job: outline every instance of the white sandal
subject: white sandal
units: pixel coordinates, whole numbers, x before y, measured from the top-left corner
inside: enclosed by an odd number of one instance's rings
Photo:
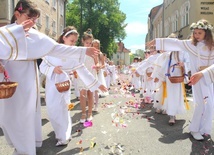
[[[68,141],[66,141],[62,142],[64,141],[59,141],[56,143],[56,147],[61,146],[66,146],[68,143]]]
[[[87,121],[92,121],[93,119],[92,113],[88,113],[89,117],[88,116]]]
[[[81,117],[80,122],[81,123],[82,123],[86,122],[86,118],[82,119]],[[86,117],[86,113],[84,113],[81,115]]]

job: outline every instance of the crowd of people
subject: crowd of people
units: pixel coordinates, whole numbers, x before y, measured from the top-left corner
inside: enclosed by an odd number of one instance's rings
[[[91,29],[86,30],[81,39],[82,46],[75,46],[79,36],[79,34],[74,26],[69,26],[64,29],[57,42],[47,36],[32,28],[36,21],[40,17],[40,12],[36,5],[29,0],[20,0],[17,4],[14,10],[14,14],[11,20],[11,24],[0,28],[0,44],[2,48],[0,55],[1,59],[0,71],[3,75],[10,74],[10,80],[19,82],[15,94],[10,98],[0,100],[0,126],[9,145],[15,148],[14,155],[26,154],[31,155],[36,155],[36,147],[41,147],[42,143],[42,131],[40,105],[40,94],[39,89],[40,85],[39,72],[45,75],[45,85],[47,112],[57,140],[56,146],[67,145],[71,139],[72,122],[68,106],[70,103],[70,88],[62,93],[56,87],[56,82],[68,81],[69,86],[74,86],[75,90],[75,95],[79,98],[81,109],[80,123],[93,120],[92,110],[99,111],[99,96],[109,96],[110,85],[117,85],[118,71],[122,68],[117,68],[106,56],[100,49],[101,44],[99,40],[94,38]],[[192,85],[194,103],[197,103],[189,129],[194,139],[199,140],[204,140],[203,134],[211,134],[214,103],[213,93],[214,71],[214,44],[212,32],[213,27],[207,20],[201,20],[190,26],[192,33],[191,39],[185,40],[180,40],[173,34],[166,38],[156,38],[152,43],[149,50],[146,54],[144,60],[135,58],[133,63],[127,68],[127,72],[131,74],[130,82],[131,84],[130,92],[139,93],[145,104],[153,103],[156,113],[161,113],[169,115],[169,125],[174,125],[176,122],[176,115],[182,114],[190,108],[186,100],[185,84]],[[36,62],[39,57],[43,59],[38,69]],[[187,73],[191,71],[192,76],[188,78]],[[86,105],[89,107],[86,112]]]
[[[208,67],[214,64],[214,43],[212,31],[213,27],[207,20],[203,19],[189,26],[192,31],[191,38],[186,40],[179,40],[177,36],[174,34],[169,35],[168,38],[157,38],[150,43],[150,56],[141,62],[138,63],[134,62],[132,66],[134,85],[137,90],[141,84],[141,92],[145,103],[153,102],[157,113],[163,113],[169,115],[169,124],[174,125],[176,121],[176,115],[182,114],[190,108],[186,98],[185,85],[192,85],[193,101],[196,105],[195,106],[194,113],[189,128],[190,132],[194,139],[198,140],[202,140],[204,139],[203,135],[210,135],[212,127],[214,104],[213,93],[213,84],[210,84],[214,77],[214,73],[211,66],[209,69]],[[192,77],[188,77],[188,72],[191,72]],[[207,76],[198,81],[198,80],[203,75]],[[209,81],[209,84],[206,82]]]

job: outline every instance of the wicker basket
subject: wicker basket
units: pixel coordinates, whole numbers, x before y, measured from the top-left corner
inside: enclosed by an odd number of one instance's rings
[[[63,92],[68,91],[70,88],[70,80],[68,80],[61,82],[56,82],[57,76],[59,76],[59,74],[56,74],[55,79],[55,85],[57,89],[60,93]],[[68,79],[69,79],[68,75],[64,70],[63,73],[67,78]]]
[[[180,83],[184,82],[185,72],[184,71],[184,67],[182,66],[180,66],[181,72],[181,76],[170,76],[169,71],[171,69],[168,69],[168,76],[169,74],[168,79],[169,79],[171,83]]]
[[[68,79],[67,81],[61,82],[55,84],[56,87],[59,92],[64,92],[69,90],[70,88],[70,82]]]
[[[16,90],[16,88],[18,84],[17,82],[0,82],[0,99],[4,99],[12,97]]]
[[[172,58],[172,55],[174,55],[178,62],[180,62],[179,57],[179,53],[175,51],[176,52],[172,52],[170,53],[170,57],[169,64],[167,73],[168,75],[168,79],[169,79],[171,83],[180,83],[184,82],[185,72],[184,67],[179,65],[177,66],[180,68],[181,72],[181,76],[171,76],[170,73],[170,68],[174,66],[170,66]]]

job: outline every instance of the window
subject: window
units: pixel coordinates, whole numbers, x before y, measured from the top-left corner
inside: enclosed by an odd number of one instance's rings
[[[188,25],[189,23],[189,13],[190,5],[189,1],[187,2],[186,2],[182,5],[180,13],[181,17],[181,23],[182,27],[184,27]]]
[[[60,31],[62,34],[63,30],[63,25],[61,25],[60,27]]]
[[[160,31],[160,24],[158,24],[157,27],[157,36],[155,36],[159,38],[160,36],[159,37]]]
[[[171,20],[172,18],[172,32],[176,32],[178,29],[178,11],[175,11],[174,15],[173,13]]]
[[[38,28],[41,28],[42,24],[42,12],[40,12],[40,17],[38,19],[36,24]]]
[[[170,18],[169,18],[165,21],[164,30],[164,34],[166,38],[168,36],[170,32],[169,33],[170,28],[169,30],[170,26],[169,24],[170,22]]]
[[[153,35],[153,39],[156,38],[156,28],[154,28]]]
[[[50,0],[44,0],[49,4],[50,2]]]
[[[52,0],[52,5],[55,10],[56,8],[56,0]]]
[[[63,16],[64,14],[64,5],[63,4],[65,3],[61,2],[60,5],[60,15]]]
[[[53,32],[56,32],[56,21],[53,20],[52,23]]]
[[[162,23],[163,25],[162,20],[161,18],[160,25],[160,32],[159,37],[162,37],[163,33],[162,35]]]
[[[50,29],[49,20],[49,16],[46,15],[46,29],[49,30]]]
[[[170,0],[164,0],[165,9],[166,8],[170,5]]]

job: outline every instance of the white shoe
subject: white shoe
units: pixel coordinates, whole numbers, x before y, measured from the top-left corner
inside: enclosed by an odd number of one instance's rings
[[[164,111],[163,109],[162,114],[166,115],[167,114],[165,109]]]
[[[93,109],[94,112],[98,112],[98,107],[96,105]]]
[[[198,132],[190,132],[194,139],[197,140],[203,140],[205,138]]]
[[[161,113],[161,109],[156,109],[155,113],[160,114]]]
[[[58,141],[55,146],[57,147],[61,146],[65,146],[69,144],[67,143],[70,141]]]
[[[86,122],[86,118],[82,118],[80,119],[80,123],[84,124],[82,123]],[[83,113],[82,116],[83,117],[83,116],[86,117],[86,114]]]
[[[175,116],[170,116],[169,125],[171,126],[175,124]]]
[[[93,119],[93,117],[91,113],[87,114],[90,116],[87,118],[87,121],[92,121]]]

